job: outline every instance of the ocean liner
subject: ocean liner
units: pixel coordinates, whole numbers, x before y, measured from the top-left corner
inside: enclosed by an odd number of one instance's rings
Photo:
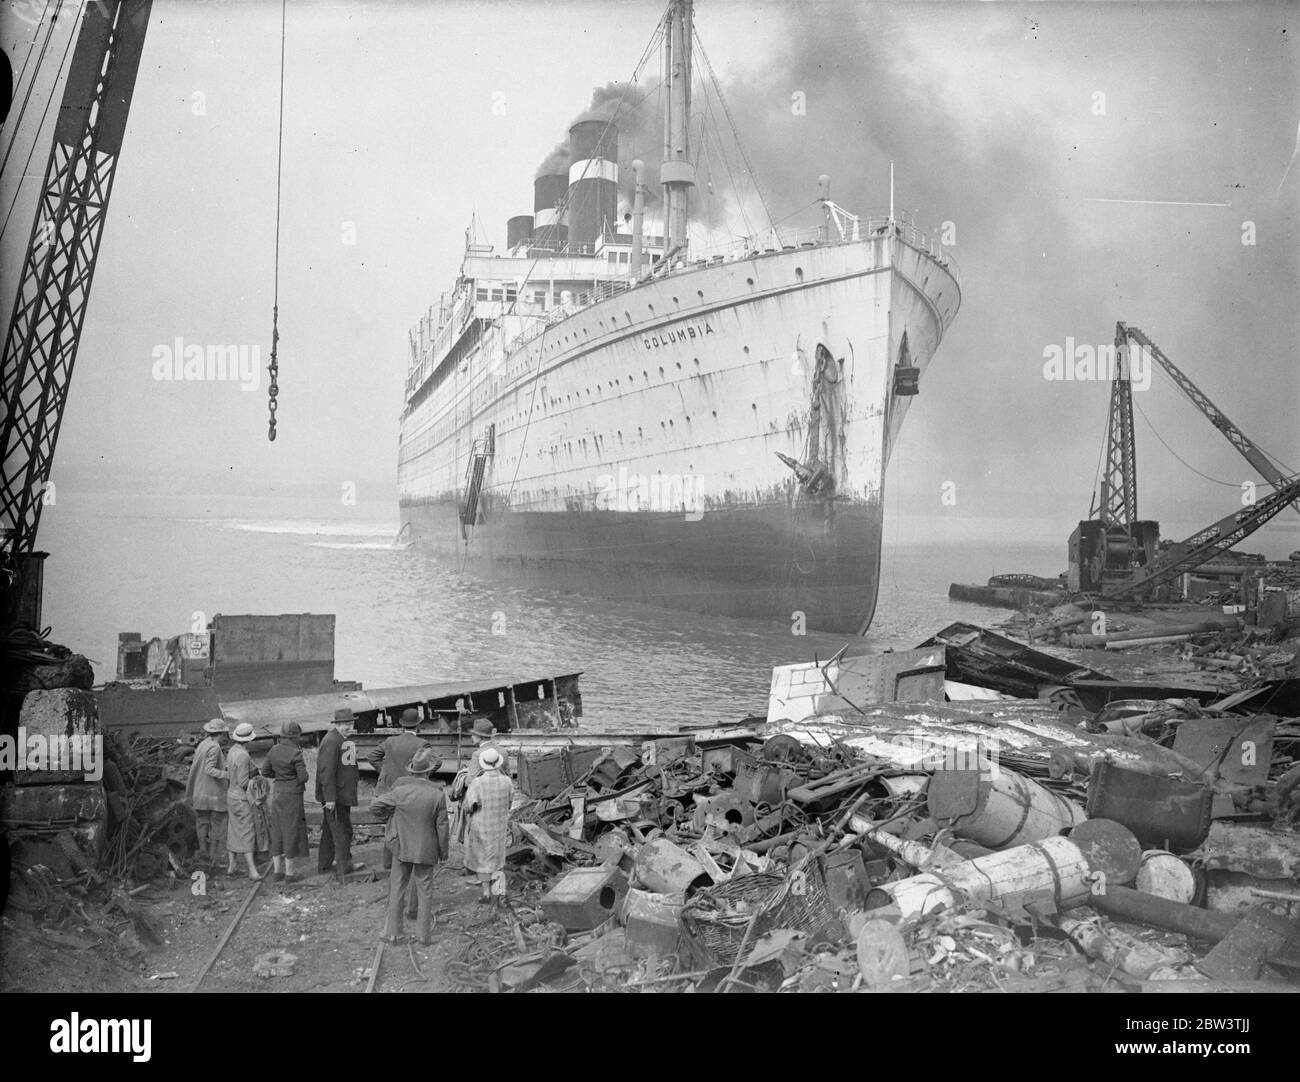
[[[663,146],[654,193],[641,160],[619,160],[619,114],[579,121],[569,130],[567,172],[544,168],[534,181],[534,214],[509,218],[503,255],[469,234],[459,278],[413,328],[399,451],[399,499],[404,534],[451,555],[469,573],[708,614],[779,621],[814,631],[865,633],[876,609],[885,467],[918,383],[961,303],[954,261],[892,209],[878,218],[854,216],[830,200],[827,177],[821,177],[824,224],[812,230],[768,229],[725,250],[704,252],[687,235],[698,160],[691,145],[692,5],[673,0],[661,21]],[[620,216],[620,181],[635,178],[629,211]]]

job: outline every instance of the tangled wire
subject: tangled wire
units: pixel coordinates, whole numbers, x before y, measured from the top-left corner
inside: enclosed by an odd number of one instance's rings
[[[518,944],[513,925],[494,921],[490,923],[463,929],[459,934],[467,940],[447,966],[448,974],[455,985],[476,991],[487,991],[492,973],[501,965],[502,958],[508,958],[518,950]]]
[[[53,664],[68,658],[72,652],[68,647],[51,642],[48,638],[51,628],[38,631],[30,625],[20,625],[0,631],[0,656],[11,664],[26,665],[38,665]]]

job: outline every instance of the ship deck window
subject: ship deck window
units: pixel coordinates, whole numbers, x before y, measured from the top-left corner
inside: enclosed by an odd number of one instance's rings
[[[476,290],[476,301],[485,302],[489,300],[489,290],[480,288]]]

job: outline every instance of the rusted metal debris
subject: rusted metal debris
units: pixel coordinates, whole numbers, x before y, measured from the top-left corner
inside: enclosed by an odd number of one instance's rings
[[[663,991],[1098,990],[1157,991],[1187,985],[1285,988],[1299,980],[1295,944],[1300,933],[1300,840],[1289,818],[1300,796],[1300,721],[1254,710],[1263,696],[1228,687],[1201,695],[1164,695],[1156,684],[1142,703],[1120,704],[1091,690],[1111,681],[1106,673],[956,624],[924,646],[946,653],[949,679],[1001,693],[986,701],[918,699],[896,679],[907,665],[873,666],[855,658],[776,670],[766,738],[663,757],[608,755],[564,790],[516,809],[515,821],[536,856],[515,874],[522,898],[513,906],[531,953],[506,961],[495,987]],[[1256,915],[1204,908],[1216,873],[1244,877]],[[1072,688],[1087,683],[1092,710]]]

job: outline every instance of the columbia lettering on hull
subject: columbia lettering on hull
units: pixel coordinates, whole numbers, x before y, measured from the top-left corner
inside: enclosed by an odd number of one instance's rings
[[[458,283],[414,329],[398,460],[403,526],[474,573],[709,614],[803,622],[809,629],[851,633],[866,630],[876,607],[885,466],[911,399],[961,301],[954,266],[907,223],[894,217],[856,218],[823,196],[824,227],[800,232],[773,229],[705,258],[695,256],[672,196],[691,185],[688,160],[665,160],[662,237],[647,226],[639,161],[630,235],[619,230],[617,125],[612,120],[582,121],[571,128],[569,174],[542,174],[535,182],[535,214],[510,219],[506,254],[468,243]],[[690,4],[675,3],[665,18],[690,20]],[[670,93],[687,94],[674,74]],[[685,145],[681,132],[664,145]]]

